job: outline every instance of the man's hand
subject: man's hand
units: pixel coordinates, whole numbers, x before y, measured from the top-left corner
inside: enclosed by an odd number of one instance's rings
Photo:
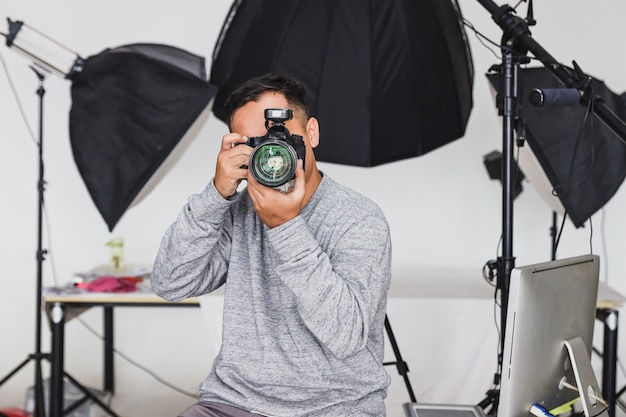
[[[264,224],[271,228],[276,227],[294,218],[299,215],[303,205],[305,194],[305,174],[302,165],[302,160],[298,160],[298,167],[296,171],[294,187],[286,193],[283,193],[270,187],[265,186],[261,184],[250,174],[248,174],[248,192],[253,202],[255,211]]]
[[[250,155],[252,152],[252,148],[248,146],[235,146],[235,145],[247,142],[247,138],[239,134],[231,133],[223,137],[220,151],[218,155],[215,175],[214,184],[219,193],[225,198],[227,198],[235,194],[241,181],[246,178],[248,174],[248,170],[242,167],[248,164]]]

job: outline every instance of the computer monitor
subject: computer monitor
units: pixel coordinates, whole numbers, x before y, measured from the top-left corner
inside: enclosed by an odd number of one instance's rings
[[[580,398],[586,417],[609,415],[591,365],[591,353],[599,277],[599,257],[595,255],[585,255],[515,268],[511,272],[502,364],[502,374],[499,405],[497,412],[498,417],[528,417],[533,405],[538,404],[546,411],[555,413]]]

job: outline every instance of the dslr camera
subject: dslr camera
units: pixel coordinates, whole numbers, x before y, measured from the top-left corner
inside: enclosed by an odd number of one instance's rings
[[[271,108],[264,111],[266,132],[265,136],[251,137],[244,143],[254,148],[249,160],[248,168],[256,180],[260,183],[286,193],[294,186],[298,159],[302,159],[304,164],[306,150],[302,135],[291,135],[284,123],[293,118],[293,111],[289,109],[275,109]]]

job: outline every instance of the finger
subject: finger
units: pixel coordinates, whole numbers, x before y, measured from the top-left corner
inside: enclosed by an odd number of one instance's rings
[[[305,175],[303,167],[303,161],[302,159],[298,159],[296,172],[295,175],[295,188],[299,189],[302,188],[303,190],[305,183]]]
[[[247,177],[248,186],[252,188],[254,193],[258,195],[263,189],[264,185],[263,187],[252,174],[250,170],[248,170]]]
[[[218,154],[217,161],[218,165],[218,169],[225,169],[227,170],[244,168],[248,165],[251,152],[252,152],[251,148],[246,146],[236,146],[235,148],[231,148],[227,150],[223,150]],[[245,178],[246,172],[242,172],[243,175]]]
[[[248,172],[247,179],[247,184],[248,192],[252,200],[255,207],[262,198],[263,192],[263,186],[254,178],[255,177]]]
[[[239,134],[235,133],[231,133],[223,136],[221,150],[225,151],[234,147],[238,144],[246,143],[248,142],[248,138]]]

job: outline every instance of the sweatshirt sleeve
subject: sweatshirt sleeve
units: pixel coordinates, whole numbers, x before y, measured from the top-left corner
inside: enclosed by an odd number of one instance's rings
[[[201,193],[192,195],[180,212],[177,219],[167,230],[162,240],[155,262],[151,277],[151,284],[155,293],[170,301],[178,301],[188,297],[197,296],[213,291],[223,284],[228,266],[227,261],[231,248],[232,219],[229,209],[237,198],[237,194],[229,199],[225,199],[219,194],[212,181]]]
[[[304,322],[318,340],[338,358],[346,358],[365,347],[372,322],[380,308],[384,309],[390,280],[391,242],[388,225],[381,213],[371,213],[366,216],[357,216],[347,219],[340,225],[335,225],[333,233],[340,235],[332,249],[324,252],[308,228],[305,220],[300,216],[270,231],[270,239],[278,264],[276,270],[280,278],[295,295],[298,301],[298,309]]]

